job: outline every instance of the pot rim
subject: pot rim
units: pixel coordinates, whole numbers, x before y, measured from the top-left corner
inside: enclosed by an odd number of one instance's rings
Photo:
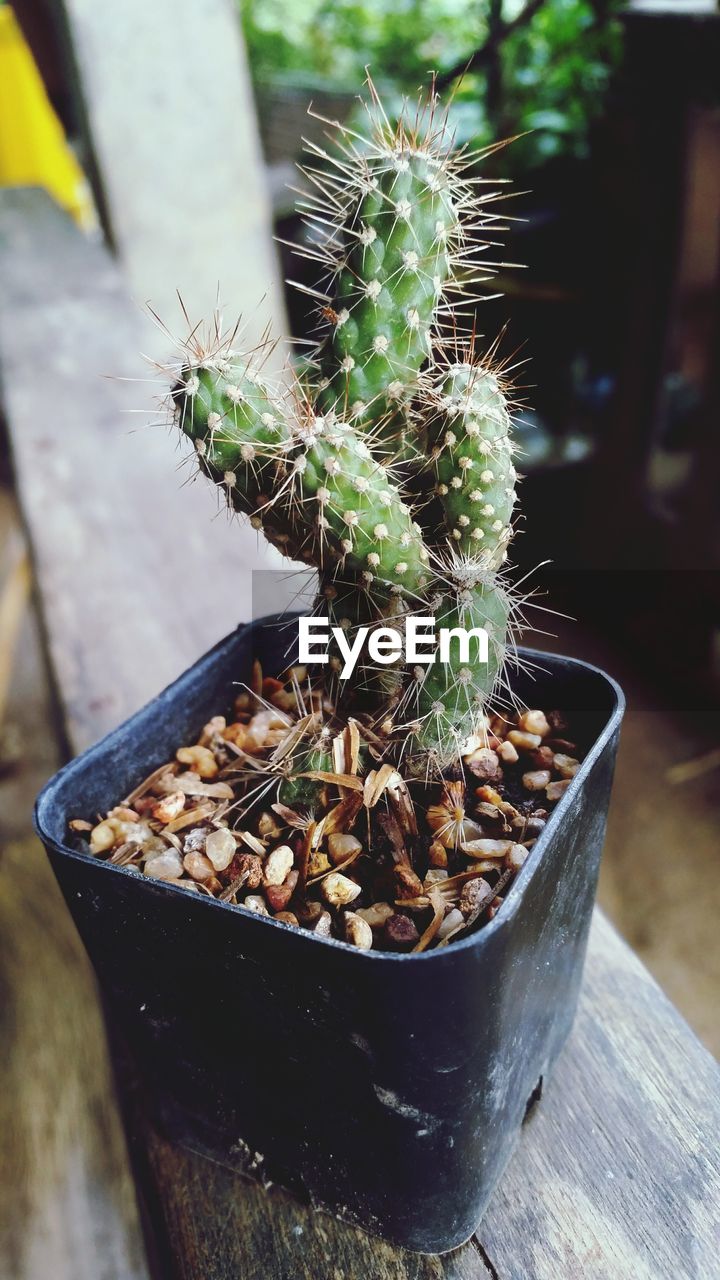
[[[247,923],[254,919],[257,926],[278,928],[309,945],[322,944],[337,949],[347,957],[353,956],[360,962],[401,964],[434,963],[449,963],[459,952],[484,945],[484,940],[512,918],[529,886],[551,838],[560,824],[575,795],[621,722],[626,703],[624,694],[619,684],[602,669],[581,659],[519,646],[518,656],[536,661],[550,657],[601,678],[612,691],[614,702],[606,722],[581,764],[571,783],[551,813],[543,830],[514,880],[502,911],[481,929],[447,947],[416,953],[403,953],[375,950],[363,951],[339,939],[318,937],[308,931],[204,895],[189,895],[187,890],[167,882],[149,881],[133,870],[104,861],[74,849],[57,839],[44,827],[44,811],[62,781],[81,771],[89,752],[98,752],[121,743],[132,720],[145,709],[140,709],[101,739],[64,765],[44,786],[37,797],[33,813],[34,828],[41,841],[55,853],[106,873],[122,875],[157,892],[172,892],[199,907],[227,911],[235,915],[242,910],[241,920]],[[204,662],[236,635],[237,631],[219,642],[156,697],[170,697],[176,687],[194,667]],[[249,627],[274,620],[267,618],[240,625]]]

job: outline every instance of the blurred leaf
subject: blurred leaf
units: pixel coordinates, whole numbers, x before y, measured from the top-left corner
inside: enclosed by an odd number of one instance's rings
[[[412,95],[428,83],[430,72],[463,64],[487,38],[487,5],[473,0],[239,0],[254,80],[261,85],[290,81],[353,93],[361,90],[368,64],[376,80]],[[522,145],[524,165],[531,167],[559,152],[578,157],[586,153],[590,123],[603,108],[603,96],[620,54],[621,27],[615,19],[623,0],[546,0],[527,26],[520,26],[506,39],[500,52],[503,92],[499,118],[491,122],[486,111],[486,78],[484,72],[474,72],[457,85],[451,116],[460,142],[478,148],[496,137],[534,130]],[[503,20],[511,21],[522,7],[522,0],[504,0]],[[515,150],[509,162],[516,168],[518,154]]]

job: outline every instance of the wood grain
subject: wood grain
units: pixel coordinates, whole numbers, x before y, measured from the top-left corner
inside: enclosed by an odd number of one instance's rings
[[[194,321],[209,313],[217,300],[236,316],[241,309],[254,342],[270,320],[277,335],[285,334],[284,301],[272,231],[269,188],[262,156],[238,7],[234,0],[125,0],[119,5],[96,4],[95,0],[59,0],[54,7],[60,11],[73,54],[75,105],[107,229],[122,260],[131,293],[140,300],[148,299],[163,317],[175,314],[175,291],[179,289]]]
[[[0,771],[0,1136],[0,1277],[10,1280],[147,1280],[141,1234],[93,974],[40,843],[29,836],[30,812],[36,791],[60,763],[53,727],[53,715],[36,617],[26,608],[17,638],[16,655],[0,730],[18,731],[16,767]],[[0,486],[0,546],[20,546],[18,513],[9,493]]]
[[[218,513],[214,492],[206,482],[192,483],[197,468],[167,428],[154,400],[167,389],[167,379],[154,381],[140,354],[149,335],[139,308],[129,301],[117,266],[100,246],[87,241],[42,192],[13,190],[0,194],[0,356],[4,411],[9,423],[20,501],[29,525],[52,662],[70,736],[76,751],[91,743],[178,675],[187,664],[250,615],[252,570],[280,569],[281,560],[249,527]]]
[[[677,1277],[707,1280],[720,1274],[720,1149],[717,1142],[720,1123],[720,1073],[717,1063],[696,1039],[645,969],[600,912],[595,911],[578,1019],[546,1095],[525,1126],[519,1151],[509,1167],[478,1235],[501,1280],[587,1276],[597,1280],[663,1280]]]
[[[720,1071],[605,920],[595,916],[578,1023],[543,1099],[524,1127],[518,1148],[475,1241],[442,1258],[421,1258],[391,1248],[304,1207],[280,1190],[268,1192],[163,1141],[147,1123],[141,1091],[126,1073],[123,1102],[154,1272],[168,1280],[203,1280],[372,1277],[400,1280],[451,1277],[461,1280],[575,1280],[702,1280],[719,1274],[720,1247],[713,1208],[720,1200],[716,1136],[720,1125]],[[105,292],[91,282],[94,271],[108,280],[108,264],[64,227],[67,259],[82,265],[82,283],[51,284],[49,305],[19,294],[24,316],[19,335],[5,308],[0,320],[0,354],[16,385],[4,389],[20,487],[39,575],[51,649],[72,747],[78,749],[122,717],[233,622],[239,609],[230,620],[226,586],[238,557],[218,542],[209,560],[207,522],[172,486],[163,450],[142,455],[150,477],[138,477],[137,453],[118,446],[116,392],[87,391],[88,369],[100,356],[117,366],[131,357],[132,325],[112,272]],[[62,234],[42,198],[3,197],[6,240],[0,264],[14,254],[15,296],[24,278],[22,255],[34,256],[27,273],[58,271],[45,239]],[[85,346],[69,377],[53,362],[46,391],[30,375],[53,342],[68,357],[63,325]],[[189,611],[176,588],[179,564],[205,599],[215,599],[211,617]],[[179,540],[177,530],[198,519],[201,532]]]

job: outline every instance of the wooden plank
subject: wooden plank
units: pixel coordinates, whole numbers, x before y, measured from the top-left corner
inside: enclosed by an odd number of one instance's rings
[[[194,320],[210,312],[218,294],[229,309],[242,310],[257,338],[269,319],[277,336],[286,333],[283,296],[272,235],[270,203],[237,4],[232,0],[124,0],[120,5],[99,5],[92,0],[63,0],[60,5],[76,72],[75,92],[110,234],[123,262],[131,290],[139,300],[150,300],[163,317],[174,312],[175,291],[179,289]]]
[[[162,1141],[146,1122],[141,1094],[131,1091],[126,1100],[130,1137],[158,1275],[197,1280],[229,1280],[238,1276],[331,1278],[366,1274],[403,1280],[432,1277],[556,1280],[561,1276],[614,1280],[621,1276],[674,1280],[715,1274],[720,1241],[714,1232],[712,1206],[720,1200],[720,1173],[714,1139],[720,1122],[720,1072],[635,958],[601,917],[595,919],[578,1023],[541,1104],[531,1118],[476,1240],[447,1257],[423,1259],[386,1246],[305,1208],[277,1189],[269,1193]],[[98,325],[103,305],[90,289],[86,266],[83,296],[66,305],[57,295],[45,310],[25,297],[26,316],[0,314],[0,354],[8,349],[15,382],[5,390],[22,500],[47,603],[47,618],[60,689],[68,708],[70,741],[76,749],[136,706],[145,680],[157,681],[158,666],[188,664],[201,648],[204,622],[190,619],[176,589],[179,545],[183,571],[200,590],[222,597],[230,567],[220,552],[208,561],[209,534],[180,542],[162,527],[169,517],[187,522],[185,503],[159,474],[168,459],[151,451],[152,494],[164,493],[159,523],[150,505],[146,528],[126,516],[118,530],[99,514],[96,488],[122,512],[143,510],[150,489],[137,475],[136,455],[113,455],[112,477],[103,481],[118,406],[113,400],[96,407],[97,423],[88,422],[74,435],[72,413],[57,400],[69,396],[76,406],[97,349],[117,364],[130,337],[117,288],[107,293],[108,332],[93,351],[93,326],[84,330],[86,349],[68,384],[53,364],[47,388],[31,375],[57,339],[67,361],[69,348],[57,336],[57,323],[74,324],[88,307]],[[40,266],[52,274],[57,245],[48,251],[27,229],[20,235],[5,202],[12,247],[0,248],[0,271],[10,252],[18,282],[26,278],[18,254],[51,255]],[[77,602],[86,607],[103,581],[102,605],[118,596],[124,601],[118,618],[111,609],[102,662],[98,657],[97,630],[77,621]],[[147,575],[143,564],[160,538],[166,573]],[[80,487],[64,478],[55,458],[58,453],[83,476]],[[166,634],[171,658],[152,653]],[[95,548],[88,569],[75,548]],[[148,600],[156,620],[148,633],[145,617]],[[109,671],[113,676],[111,707],[106,704]]]
[[[7,702],[0,720],[0,732],[17,725],[21,755],[16,769],[0,770],[0,1134],[0,1277],[13,1280],[148,1280],[142,1241],[123,1133],[117,1112],[110,1064],[92,971],[40,843],[29,836],[30,813],[36,791],[60,763],[53,727],[53,710],[36,617],[26,607],[20,625]],[[3,556],[3,546],[18,545],[19,516],[9,494],[0,485],[0,583],[13,560]]]
[[[250,614],[252,571],[281,567],[281,560],[249,527],[218,516],[213,492],[205,482],[186,484],[197,469],[180,466],[187,454],[152,410],[154,395],[166,388],[139,380],[151,376],[140,355],[151,327],[127,297],[118,268],[103,248],[87,241],[43,193],[14,190],[0,197],[0,372],[22,506],[32,527],[32,542],[51,655],[70,736],[76,750],[85,747],[174,678],[188,664]]]
[[[696,1280],[717,1275],[720,1252],[720,1147],[720,1070],[640,962],[599,911],[595,913],[577,1022],[546,1095],[525,1127],[520,1148],[510,1165],[478,1235],[501,1280],[590,1277],[594,1280]]]

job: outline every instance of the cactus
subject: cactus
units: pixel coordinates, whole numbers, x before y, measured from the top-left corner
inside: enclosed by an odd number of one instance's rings
[[[466,176],[433,94],[410,119],[402,115],[396,127],[391,127],[370,81],[371,137],[359,139],[350,131],[336,125],[339,157],[313,145],[308,148],[321,167],[303,169],[312,189],[301,207],[313,232],[323,234],[323,249],[312,253],[323,263],[330,281],[321,312],[328,329],[317,353],[321,376],[317,399],[324,409],[334,409],[365,430],[372,430],[398,456],[420,457],[423,451],[416,424],[412,436],[408,429],[408,413],[421,369],[432,359],[434,343],[444,319],[455,317],[458,309],[452,300],[475,282],[489,278],[486,271],[477,275],[476,257],[488,246],[477,241],[478,232],[497,221]]]
[[[478,236],[493,221],[476,180],[467,178],[462,158],[455,155],[433,97],[408,125],[404,119],[392,130],[374,98],[372,136],[361,141],[338,126],[339,157],[313,148],[323,168],[306,171],[316,192],[303,207],[314,228],[325,233],[325,248],[318,254],[331,274],[321,310],[328,327],[304,378],[275,391],[263,370],[263,352],[239,354],[216,326],[213,339],[202,347],[195,331],[172,394],[176,422],[194,442],[201,469],[219,486],[231,508],[244,514],[291,558],[315,565],[321,576],[317,610],[348,630],[365,625],[391,625],[402,631],[408,614],[433,615],[440,627],[484,628],[489,654],[450,649],[448,661],[423,667],[403,659],[374,671],[366,660],[349,689],[341,689],[332,662],[326,668],[326,689],[338,713],[365,714],[386,738],[388,756],[405,754],[416,775],[453,765],[467,737],[484,728],[486,712],[505,685],[504,667],[516,609],[505,569],[516,493],[507,391],[499,371],[476,353],[474,339],[457,337],[462,306],[478,277],[475,264],[487,246]],[[451,351],[443,334],[448,323],[456,329]],[[307,750],[323,755],[318,738]],[[295,794],[286,780],[283,794]]]
[[[474,660],[472,646],[467,657],[463,656],[457,644],[450,646],[449,661],[413,669],[406,691],[407,714],[419,723],[416,731],[417,741],[431,761],[446,765],[461,753],[463,741],[483,723],[482,716],[489,704],[506,660],[507,633],[515,610],[513,597],[496,575],[484,569],[479,561],[456,556],[451,552],[445,578],[445,591],[430,602],[438,625],[448,628],[483,629],[488,637],[487,663]]]
[[[437,415],[431,425],[429,436],[430,456],[436,472],[436,493],[440,500],[448,533],[456,548],[470,556],[475,555],[487,567],[497,567],[506,557],[508,543],[512,535],[511,517],[516,497],[515,484],[517,477],[513,464],[509,414],[505,397],[496,373],[462,362],[442,373],[428,393],[428,404],[437,404]]]

